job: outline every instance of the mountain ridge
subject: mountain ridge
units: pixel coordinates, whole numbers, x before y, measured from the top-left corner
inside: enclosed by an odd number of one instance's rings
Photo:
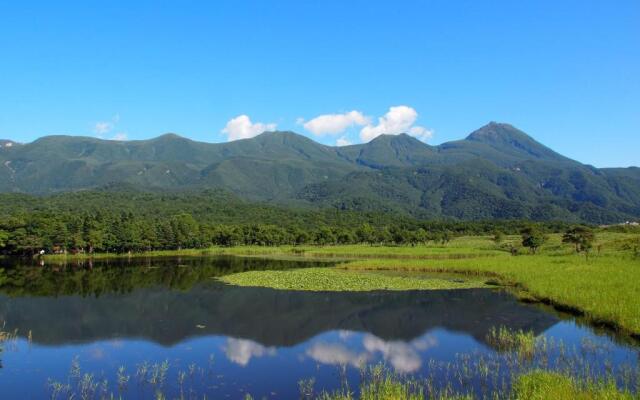
[[[407,134],[379,136],[367,143],[339,147],[325,145],[291,131],[263,133],[255,137],[224,143],[198,142],[170,132],[148,140],[116,141],[89,137],[62,135],[46,136],[25,145],[0,139],[0,192],[16,192],[42,194],[98,188],[121,183],[142,189],[173,190],[212,188],[224,189],[249,200],[363,211],[379,210],[399,212],[422,218],[452,217],[460,219],[505,218],[557,219],[605,223],[640,217],[640,168],[594,168],[561,155],[509,124],[491,122],[460,140],[431,146]]]

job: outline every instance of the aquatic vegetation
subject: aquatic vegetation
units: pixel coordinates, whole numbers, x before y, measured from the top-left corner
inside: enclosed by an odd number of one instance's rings
[[[5,343],[16,339],[17,335],[17,331],[15,330],[11,332],[9,332],[4,330],[4,323],[3,325],[0,329],[0,349],[2,348],[1,345]]]
[[[582,382],[564,374],[544,371],[533,371],[516,377],[513,389],[506,393],[496,393],[491,397],[495,399],[516,400],[631,400],[640,398],[628,391],[618,389],[613,381],[609,380]],[[473,396],[468,394],[442,393],[434,397],[429,396],[426,390],[425,385],[418,381],[401,377],[384,370],[382,366],[377,366],[372,369],[365,378],[360,388],[360,394],[357,396],[351,392],[339,391],[332,393],[323,393],[316,398],[320,400],[424,400],[428,399],[449,400],[473,400]]]
[[[511,330],[506,327],[502,326],[498,328],[493,327],[487,335],[486,340],[491,346],[501,351],[515,351],[520,356],[524,358],[530,358],[534,355],[536,343],[536,339],[532,331],[527,332],[520,330]]]
[[[4,321],[0,329],[0,354],[3,352],[7,344],[13,345],[17,339],[18,332],[19,331],[15,330],[11,332],[5,331],[5,326]],[[29,342],[31,342],[31,333],[29,330]],[[0,358],[0,368],[2,368],[2,361]]]
[[[477,288],[485,286],[481,280],[428,278],[423,279],[410,276],[394,276],[372,273],[353,272],[332,268],[305,268],[283,271],[251,271],[222,276],[220,280],[226,283],[241,286],[264,287],[287,290],[330,291],[360,291],[383,290],[424,290]]]

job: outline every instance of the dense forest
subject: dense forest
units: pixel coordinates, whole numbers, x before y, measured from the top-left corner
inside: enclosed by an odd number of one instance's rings
[[[456,236],[466,234],[516,233],[529,223],[525,221],[423,221],[391,213],[369,213],[342,211],[333,209],[285,208],[267,204],[246,202],[230,194],[220,191],[183,192],[177,193],[98,190],[68,193],[44,197],[12,194],[0,194],[0,251],[5,254],[32,255],[43,250],[47,253],[70,252],[114,252],[118,253],[157,250],[243,245],[293,245],[314,244],[321,245],[363,243],[374,244],[419,244],[431,241],[444,243]],[[548,231],[559,231],[567,227],[566,223],[538,223],[541,229]]]

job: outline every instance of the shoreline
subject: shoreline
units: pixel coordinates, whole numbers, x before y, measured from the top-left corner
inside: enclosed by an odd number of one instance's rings
[[[367,245],[291,246],[264,247],[258,246],[214,247],[199,249],[167,250],[125,254],[101,253],[97,254],[45,255],[42,259],[52,263],[91,260],[130,259],[141,258],[217,256],[221,255],[306,260],[314,259],[345,261],[334,268],[352,271],[365,270],[412,272],[450,273],[472,276],[479,276],[495,280],[497,284],[513,288],[521,300],[549,305],[558,310],[585,318],[590,324],[607,328],[640,341],[640,296],[638,260],[623,244],[631,237],[621,234],[607,234],[599,237],[606,251],[588,257],[577,255],[568,246],[563,246],[559,236],[554,236],[539,254],[531,255],[523,253],[513,257],[504,249],[509,242],[516,243],[517,237],[509,237],[502,246],[495,244],[487,237],[471,237],[459,238],[447,246],[371,246]],[[262,284],[268,286],[268,280],[261,280]]]

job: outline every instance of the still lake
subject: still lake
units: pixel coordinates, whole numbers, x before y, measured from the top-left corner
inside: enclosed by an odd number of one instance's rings
[[[0,356],[0,392],[3,399],[69,398],[69,393],[82,385],[94,399],[108,392],[126,398],[154,398],[159,390],[169,398],[242,398],[249,392],[255,399],[300,398],[300,380],[307,391],[312,378],[315,392],[348,386],[356,392],[363,367],[380,364],[397,373],[431,381],[437,387],[449,386],[479,396],[509,386],[509,373],[517,368],[543,367],[591,374],[610,373],[622,384],[637,384],[639,349],[636,344],[592,328],[549,308],[521,303],[505,290],[495,289],[388,292],[305,292],[226,286],[214,278],[227,273],[259,269],[281,269],[330,264],[235,257],[174,258],[114,260],[64,265],[26,265],[10,260],[2,261],[0,276],[0,322],[7,332],[16,332],[16,337],[6,342]],[[543,339],[545,352],[526,360],[491,344],[487,338],[493,328],[502,326],[531,332]]]

